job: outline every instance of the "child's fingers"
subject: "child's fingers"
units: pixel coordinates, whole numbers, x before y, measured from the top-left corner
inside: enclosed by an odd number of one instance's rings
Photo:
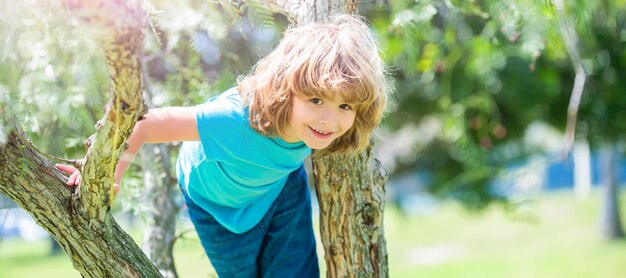
[[[60,170],[70,175],[67,182],[65,183],[69,186],[80,185],[81,179],[80,173],[77,168],[76,168],[72,166],[61,164],[55,164],[55,167]]]
[[[67,184],[67,185],[72,186],[81,184],[80,183],[80,174],[77,170],[76,172],[73,172],[68,179]]]
[[[69,176],[67,182],[65,183],[69,186],[73,186],[77,175],[75,173],[75,172],[73,173]]]
[[[115,183],[114,184],[114,194],[117,194],[119,190],[119,185]]]
[[[68,174],[72,174],[78,171],[77,170],[75,167],[67,165],[61,164],[55,164],[55,167],[60,170]]]

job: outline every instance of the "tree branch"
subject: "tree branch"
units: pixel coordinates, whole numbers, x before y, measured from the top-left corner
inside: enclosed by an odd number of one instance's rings
[[[98,30],[98,40],[104,50],[108,72],[110,77],[109,99],[103,118],[96,123],[96,132],[91,138],[85,159],[85,163],[81,169],[83,179],[79,192],[81,204],[80,210],[95,219],[99,220],[101,225],[105,219],[114,195],[113,186],[115,168],[120,157],[127,147],[126,142],[136,123],[147,111],[142,95],[141,65],[137,54],[141,48],[148,16],[137,1],[130,0],[126,1],[84,0],[85,1],[66,0],[66,6],[75,12],[81,21]]]
[[[40,226],[46,230],[63,247],[74,266],[80,272],[83,277],[159,277],[159,272],[150,262],[140,250],[129,235],[122,231],[109,213],[105,219],[106,229],[100,229],[98,223],[84,214],[76,213],[75,207],[78,197],[72,193],[73,189],[64,184],[66,177],[48,161],[27,145],[22,136],[18,136],[19,131],[15,129],[8,137],[8,142],[4,145],[0,145],[0,191],[26,210]]]
[[[563,157],[567,156],[571,151],[575,137],[578,111],[586,80],[587,74],[582,63],[581,56],[577,48],[579,38],[570,18],[568,17],[562,0],[554,0],[559,19],[560,30],[569,56],[575,71],[575,80],[570,99],[567,112],[567,121],[563,147],[561,155]]]

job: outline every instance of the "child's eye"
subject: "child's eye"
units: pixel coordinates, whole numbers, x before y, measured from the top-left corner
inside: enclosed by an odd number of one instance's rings
[[[340,109],[346,110],[350,110],[352,109],[350,105],[346,104],[342,104],[338,107],[340,107]]]
[[[311,101],[310,102],[317,105],[321,105],[323,104],[323,100],[318,98],[313,98],[309,100]]]

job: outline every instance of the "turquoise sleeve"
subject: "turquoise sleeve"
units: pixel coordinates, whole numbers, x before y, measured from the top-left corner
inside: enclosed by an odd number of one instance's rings
[[[243,136],[242,117],[241,113],[237,111],[237,107],[228,99],[222,99],[218,98],[198,106],[197,107],[196,120],[201,143],[207,160],[224,160],[234,157],[238,157],[243,145]]]

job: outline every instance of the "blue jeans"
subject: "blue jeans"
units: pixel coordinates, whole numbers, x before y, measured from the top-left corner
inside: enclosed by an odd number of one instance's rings
[[[191,220],[194,225],[204,249],[219,277],[319,277],[319,272],[315,241],[312,224],[311,200],[305,169],[302,167],[290,174],[289,178],[277,199],[260,222],[250,230],[241,234],[231,232],[218,223],[212,215],[195,204],[183,189],[183,194]]]

